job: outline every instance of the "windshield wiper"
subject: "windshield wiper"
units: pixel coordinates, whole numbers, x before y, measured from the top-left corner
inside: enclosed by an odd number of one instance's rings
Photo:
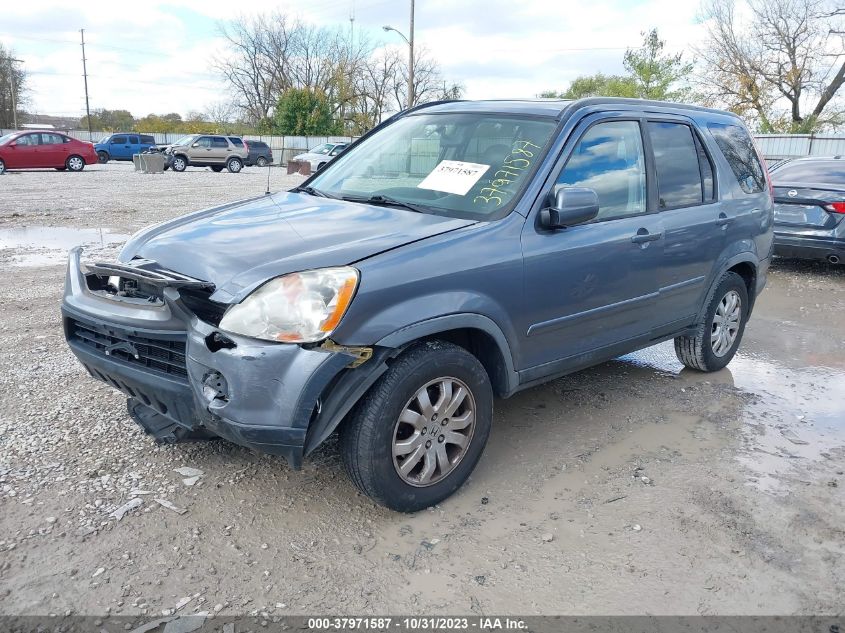
[[[364,197],[344,196],[340,198],[346,201],[367,204],[398,207],[403,208],[420,213],[429,213],[430,209],[428,207],[398,200],[379,194],[368,197]]]
[[[310,195],[318,197],[331,198],[335,198],[335,196],[330,195],[311,186],[306,186],[304,187],[297,187],[291,190],[293,192],[301,192],[306,193]]]

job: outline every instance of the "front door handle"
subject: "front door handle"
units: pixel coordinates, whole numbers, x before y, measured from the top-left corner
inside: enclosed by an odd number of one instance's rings
[[[729,217],[723,212],[719,213],[718,217],[715,222],[718,226],[724,226],[730,224],[733,220],[733,218]]]
[[[646,228],[640,228],[637,233],[637,234],[631,237],[631,242],[638,244],[659,240],[662,236],[662,232],[656,233],[650,233]]]

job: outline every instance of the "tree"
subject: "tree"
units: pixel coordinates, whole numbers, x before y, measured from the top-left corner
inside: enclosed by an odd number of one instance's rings
[[[279,134],[292,135],[328,135],[340,133],[339,124],[333,117],[331,107],[325,94],[318,90],[291,88],[283,93],[278,102],[275,114],[275,132]]]
[[[13,49],[6,49],[0,42],[0,128],[13,128],[15,118],[12,105],[14,101],[17,113],[18,122],[19,126],[22,121],[23,106],[26,102],[27,90],[27,74],[22,63],[10,61],[16,57]],[[14,83],[14,100],[12,93],[12,83]]]
[[[683,62],[682,54],[664,54],[665,41],[659,38],[657,29],[642,33],[643,43],[640,48],[627,50],[623,58],[623,64],[627,75],[606,75],[600,72],[593,75],[580,76],[573,80],[568,89],[562,92],[548,91],[541,93],[540,97],[574,99],[596,96],[606,96],[651,99],[673,101],[683,101],[689,98],[691,90],[685,83],[692,70],[693,64]]]
[[[725,107],[756,122],[761,132],[810,133],[826,127],[835,127],[845,124],[845,107],[839,94],[845,79],[845,52],[842,35],[845,13],[835,0],[740,0],[751,17],[741,21],[735,0],[707,0],[703,14],[708,26],[708,40],[696,51],[702,63],[699,80],[706,88],[708,104]]]
[[[628,49],[624,55],[623,64],[635,86],[637,98],[671,101],[685,101],[692,91],[685,83],[693,69],[693,64],[684,62],[681,53],[674,54],[664,54],[665,41],[659,38],[657,28],[643,34],[643,45],[638,49]]]
[[[600,72],[594,75],[580,76],[573,80],[568,89],[562,92],[548,91],[541,93],[539,97],[548,98],[575,99],[597,96],[636,97],[637,93],[635,83],[632,78],[618,75],[605,75]]]
[[[132,114],[126,110],[118,110],[96,109],[91,113],[91,122],[90,129],[97,131],[104,131],[111,132],[132,130],[135,124],[135,120]],[[81,117],[79,124],[80,129],[88,129],[88,116]]]

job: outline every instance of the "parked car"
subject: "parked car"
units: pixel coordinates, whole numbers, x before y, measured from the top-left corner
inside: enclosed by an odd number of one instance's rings
[[[312,171],[317,171],[321,169],[337,156],[345,150],[349,143],[325,143],[311,149],[307,152],[299,154],[292,158],[296,161],[306,161],[310,163]]]
[[[93,164],[97,162],[97,155],[91,143],[81,141],[55,131],[29,131],[25,132],[14,132],[0,137],[0,175],[9,169],[42,168],[54,168],[60,171],[82,171],[86,164]]]
[[[249,152],[246,161],[246,166],[253,166],[264,167],[273,162],[273,157],[271,148],[264,142],[252,140],[248,142],[248,148]]]
[[[106,137],[94,145],[100,163],[106,163],[112,160],[131,161],[134,154],[145,153],[156,146],[155,138],[151,135],[132,133],[117,133]]]
[[[287,458],[294,468],[337,429],[342,460],[357,487],[380,503],[399,511],[415,511],[444,500],[464,482],[477,464],[491,430],[494,394],[501,397],[655,343],[673,339],[680,362],[694,370],[715,371],[725,367],[736,353],[755,301],[765,284],[772,246],[772,195],[766,172],[742,121],[731,113],[659,102],[595,98],[572,101],[468,101],[427,104],[398,114],[368,133],[328,166],[291,191],[196,212],[151,227],[130,238],[115,264],[81,264],[82,249],[71,250],[63,308],[66,341],[90,374],[127,394],[130,416],[159,441],[178,441],[209,434]],[[397,155],[408,168],[403,174],[369,173],[383,154]]]
[[[782,163],[771,170],[775,199],[774,231],[775,255],[814,260],[824,260],[837,265],[845,259],[845,179],[845,160],[842,156],[801,158]]]
[[[234,173],[240,172],[244,165],[249,153],[248,145],[239,137],[216,135],[193,134],[183,137],[165,148],[166,160],[165,168],[171,168],[175,171],[182,172],[189,166],[209,167],[216,172],[220,172],[225,168]]]

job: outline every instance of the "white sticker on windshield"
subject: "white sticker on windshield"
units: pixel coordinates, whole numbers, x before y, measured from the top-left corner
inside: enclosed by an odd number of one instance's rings
[[[479,164],[460,161],[442,160],[424,180],[417,185],[418,188],[427,189],[459,195],[465,195],[490,167],[489,165]]]

